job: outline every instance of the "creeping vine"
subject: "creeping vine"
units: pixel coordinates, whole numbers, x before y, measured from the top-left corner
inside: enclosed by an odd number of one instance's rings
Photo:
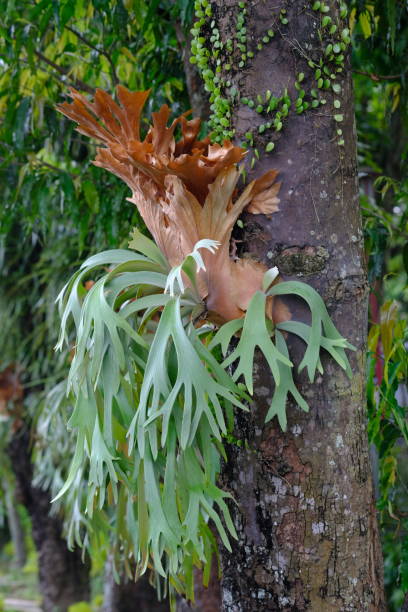
[[[330,6],[323,1],[310,1],[308,9],[316,19],[316,29],[309,43],[302,45],[297,41],[292,41],[287,29],[289,24],[288,10],[284,6],[272,10],[269,24],[265,25],[265,32],[259,39],[252,35],[247,25],[248,3],[241,0],[236,6],[229,9],[230,23],[236,23],[229,38],[222,39],[217,23],[216,10],[209,0],[195,0],[195,22],[192,29],[191,63],[196,64],[201,73],[205,88],[209,93],[212,112],[209,123],[215,141],[220,143],[235,136],[234,115],[239,105],[245,105],[263,118],[256,130],[248,131],[243,136],[242,147],[254,150],[249,164],[253,167],[260,154],[260,147],[266,153],[272,153],[275,149],[279,134],[283,129],[291,113],[301,114],[307,111],[312,111],[331,102],[333,119],[338,125],[336,129],[337,144],[341,147],[345,145],[341,125],[343,118],[341,107],[341,86],[338,79],[344,69],[346,52],[351,40],[349,28],[345,24],[347,13],[347,5],[340,0],[337,18],[330,16]],[[241,71],[247,69],[258,53],[276,37],[289,44],[306,67],[294,77],[295,95],[286,88],[278,95],[272,95],[271,91],[260,92],[253,98],[242,96],[237,85]],[[311,87],[305,87],[305,81],[311,83]],[[305,79],[306,71],[312,78]]]

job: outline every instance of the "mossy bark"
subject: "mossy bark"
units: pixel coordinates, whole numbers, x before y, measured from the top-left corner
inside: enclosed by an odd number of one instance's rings
[[[230,446],[222,480],[238,503],[231,506],[239,538],[231,553],[222,550],[222,611],[277,610],[297,611],[385,610],[382,579],[382,563],[369,465],[364,385],[367,318],[367,286],[358,195],[356,150],[351,73],[346,57],[344,71],[335,77],[342,90],[336,97],[331,88],[325,92],[326,104],[298,115],[292,109],[281,133],[271,135],[276,144],[273,154],[262,154],[270,135],[256,136],[256,128],[264,119],[247,105],[239,104],[234,111],[237,142],[251,129],[261,158],[250,174],[255,176],[276,167],[282,180],[280,211],[270,217],[247,215],[244,219],[243,242],[246,252],[271,266],[278,264],[285,280],[296,279],[310,283],[321,294],[338,329],[358,350],[350,356],[353,375],[351,382],[333,360],[323,355],[324,374],[311,385],[304,372],[296,377],[298,387],[312,407],[307,415],[288,402],[288,432],[282,432],[275,421],[265,425],[263,421],[273,393],[273,383],[261,360],[257,363],[257,382],[250,415],[237,414],[235,437],[245,440],[244,447]],[[320,17],[307,1],[275,2],[267,1],[247,4],[247,39],[254,48],[275,16],[279,32],[241,71],[227,75],[242,97],[254,98],[268,89],[278,98],[287,86],[292,100],[296,100],[295,77],[300,72],[305,73],[303,89],[310,91],[314,86],[314,73],[300,51],[319,47]],[[223,40],[233,35],[235,2],[216,0],[218,24]],[[293,318],[308,322],[308,315],[301,300],[287,300]],[[297,364],[304,346],[290,338],[290,352]],[[336,23],[341,22],[338,3],[330,3],[330,15]],[[287,10],[288,25],[279,26],[279,9]],[[341,127],[344,145],[339,144],[337,130]],[[334,97],[341,102],[341,111],[334,109]],[[340,111],[343,117],[341,124],[333,118]]]

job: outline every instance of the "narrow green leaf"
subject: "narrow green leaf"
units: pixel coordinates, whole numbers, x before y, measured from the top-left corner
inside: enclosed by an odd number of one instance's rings
[[[274,416],[278,416],[279,424],[283,431],[286,431],[287,425],[286,407],[288,394],[290,393],[298,404],[304,411],[308,412],[309,406],[297,389],[294,383],[293,378],[292,369],[282,362],[279,362],[280,378],[280,384],[275,386],[275,390],[270,407],[266,416],[265,422],[270,421]],[[289,357],[287,346],[283,335],[277,329],[275,335],[277,348],[284,356]]]

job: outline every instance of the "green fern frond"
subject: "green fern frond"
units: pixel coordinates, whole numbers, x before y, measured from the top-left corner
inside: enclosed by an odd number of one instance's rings
[[[286,432],[287,426],[287,422],[286,407],[288,394],[290,393],[300,408],[307,412],[309,411],[309,406],[296,387],[293,379],[292,368],[285,363],[279,361],[280,383],[275,385],[275,389],[271,404],[264,422],[269,422],[275,416],[277,416],[281,429]],[[289,359],[289,352],[283,335],[276,329],[275,334],[276,346],[280,353]]]
[[[185,287],[182,275],[183,271],[190,281],[197,297],[198,302],[200,300],[196,277],[197,273],[201,270],[205,271],[205,266],[199,250],[204,248],[212,253],[214,253],[220,244],[218,241],[203,239],[196,243],[192,252],[188,254],[180,265],[172,268],[167,277],[165,292],[170,294],[172,297],[183,294],[185,291]],[[176,292],[176,281],[179,288],[179,292]]]
[[[332,321],[328,313],[325,305],[320,295],[309,285],[296,281],[286,281],[275,285],[267,291],[267,295],[272,296],[285,295],[290,294],[299,296],[307,302],[310,309],[312,319],[311,332],[308,338],[306,352],[299,366],[299,372],[306,367],[309,375],[309,380],[313,382],[315,374],[319,361],[321,342],[324,333],[327,339],[334,342],[334,347],[337,341],[339,348],[354,348],[346,342],[339,333]]]
[[[212,323],[195,328],[199,315],[205,315],[205,304],[198,291],[198,274],[205,269],[200,249],[215,251],[219,244],[211,240],[201,240],[179,266],[171,267],[155,244],[135,230],[129,246],[136,252],[124,250],[109,251],[90,257],[64,288],[58,298],[62,321],[58,348],[69,339],[72,326],[77,339],[68,382],[77,400],[68,425],[78,431],[76,449],[66,481],[56,499],[82,486],[77,473],[87,474],[86,494],[81,490],[83,505],[72,522],[71,537],[77,539],[84,516],[93,523],[100,521],[108,534],[113,503],[122,508],[127,517],[117,528],[117,555],[133,556],[139,574],[151,567],[174,588],[193,594],[193,565],[202,566],[208,574],[211,556],[216,546],[207,521],[212,521],[224,545],[230,549],[229,539],[236,534],[226,501],[231,496],[216,486],[221,457],[225,457],[223,440],[233,426],[233,409],[249,410],[247,404],[253,392],[253,364],[256,348],[264,355],[275,381],[275,390],[266,420],[277,416],[282,429],[286,429],[286,405],[289,394],[305,412],[309,407],[294,384],[293,369],[283,332],[297,334],[307,343],[306,351],[299,368],[307,367],[310,379],[322,368],[320,352],[323,348],[350,374],[350,367],[344,350],[352,347],[336,330],[319,295],[308,285],[293,281],[275,284],[277,269],[266,272],[262,291],[254,293],[244,317],[227,322],[217,330]],[[266,297],[287,294],[298,295],[307,301],[312,313],[312,326],[290,320],[275,327],[266,314]],[[87,292],[85,284],[89,280],[94,282]],[[245,385],[237,384],[242,376]]]
[[[236,347],[231,353],[223,362],[224,369],[237,360],[239,361],[234,371],[233,377],[234,381],[243,375],[247,389],[252,396],[253,390],[253,365],[255,349],[257,346],[260,349],[267,361],[273,375],[276,385],[279,385],[280,379],[279,362],[285,363],[288,367],[292,367],[292,362],[284,355],[278,351],[271,338],[272,332],[272,327],[266,316],[266,295],[258,290],[252,298],[248,307],[243,323],[241,336]],[[218,341],[222,343],[225,349],[226,343],[225,334],[219,332]],[[235,326],[228,324],[228,333],[232,332]]]

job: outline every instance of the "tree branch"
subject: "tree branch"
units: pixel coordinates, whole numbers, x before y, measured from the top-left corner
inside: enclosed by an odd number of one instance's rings
[[[41,166],[47,167],[48,168],[54,171],[57,171],[61,173],[68,174],[71,178],[75,179],[77,175],[73,173],[58,167],[43,160],[36,158],[34,162],[35,163]]]
[[[71,26],[65,25],[65,28],[75,35],[76,37],[89,47],[93,49],[106,58],[110,65],[111,69],[112,76],[112,80],[115,87],[119,82],[119,80],[116,73],[115,66],[111,57],[107,51],[99,48],[90,41],[81,33]]]
[[[402,74],[390,75],[379,75],[372,73],[362,71],[358,70],[353,70],[353,73],[369,77],[372,80],[377,82],[383,80],[399,80],[402,78]]]
[[[35,49],[34,54],[42,61],[53,68],[55,71],[64,76],[68,76],[71,69],[64,67],[60,66],[48,58],[39,51]],[[70,79],[70,84],[77,88],[87,92],[94,95],[95,91],[92,87],[88,85],[80,79]]]

